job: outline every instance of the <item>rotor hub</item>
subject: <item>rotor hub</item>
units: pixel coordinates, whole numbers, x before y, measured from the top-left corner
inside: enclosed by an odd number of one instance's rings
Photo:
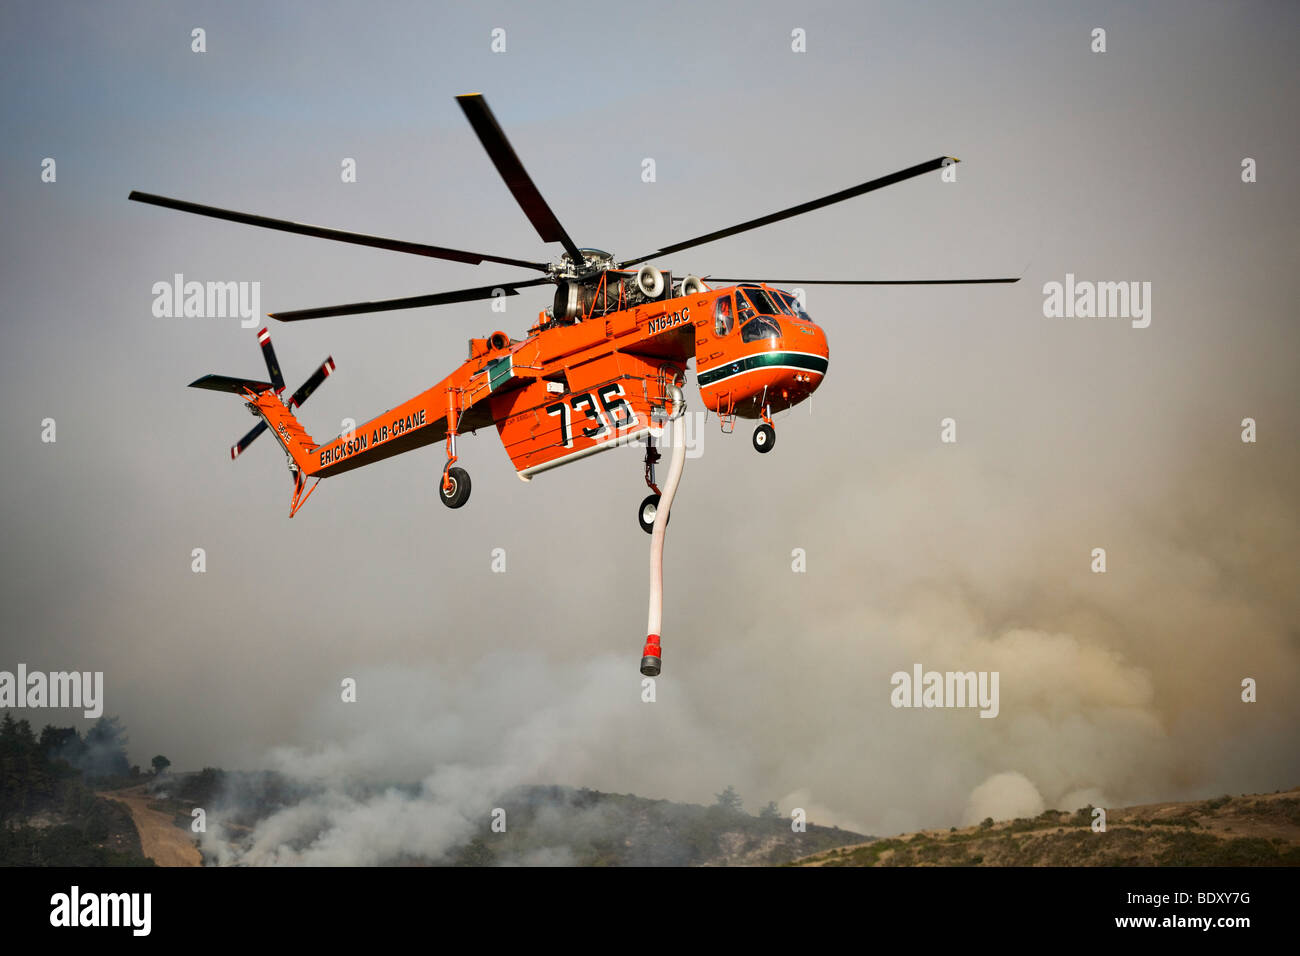
[[[557,262],[552,264],[549,269],[553,276],[563,279],[584,278],[608,270],[614,266],[614,257],[612,253],[592,248],[582,248],[578,250],[582,254],[583,262],[575,264],[569,253],[564,253]]]

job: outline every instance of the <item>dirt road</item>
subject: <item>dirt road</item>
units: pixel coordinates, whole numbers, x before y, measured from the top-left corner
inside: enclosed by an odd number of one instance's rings
[[[97,796],[123,803],[129,810],[141,841],[144,855],[153,859],[156,865],[164,867],[201,866],[201,857],[188,832],[174,825],[172,817],[165,813],[152,809],[148,805],[150,799],[142,786],[125,790],[98,793]]]

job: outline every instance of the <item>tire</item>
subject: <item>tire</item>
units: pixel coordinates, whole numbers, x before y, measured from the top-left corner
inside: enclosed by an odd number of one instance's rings
[[[752,440],[753,446],[757,452],[765,454],[771,451],[775,444],[776,438],[776,434],[774,429],[770,424],[762,423],[755,429]]]
[[[648,534],[652,534],[655,519],[661,495],[651,494],[642,501],[638,510],[638,522],[642,530]]]
[[[471,484],[470,477],[466,471],[459,467],[451,467],[447,474],[453,486],[449,494],[442,486],[441,477],[439,481],[439,496],[443,504],[453,509],[462,507],[469,499],[471,491]]]

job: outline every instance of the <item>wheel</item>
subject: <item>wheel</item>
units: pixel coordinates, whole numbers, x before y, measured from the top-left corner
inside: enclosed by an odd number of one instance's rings
[[[464,505],[470,497],[471,487],[470,477],[466,471],[459,467],[451,467],[447,474],[451,484],[450,492],[443,486],[440,478],[439,485],[440,498],[447,507],[455,509]]]
[[[760,453],[768,453],[775,446],[776,434],[774,429],[770,424],[762,423],[755,429],[752,440],[753,445],[756,451]]]
[[[648,534],[652,534],[655,520],[661,495],[651,494],[642,501],[638,513],[638,521],[642,530]]]

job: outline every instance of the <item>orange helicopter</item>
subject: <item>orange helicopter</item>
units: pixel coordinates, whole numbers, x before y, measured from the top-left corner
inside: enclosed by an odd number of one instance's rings
[[[461,508],[471,495],[470,475],[458,464],[457,437],[494,425],[521,480],[627,443],[645,441],[644,479],[651,492],[638,509],[638,522],[661,549],[667,507],[661,508],[654,467],[661,457],[655,443],[680,414],[688,362],[692,359],[703,405],[718,415],[723,431],[732,432],[737,418],[760,420],[752,435],[756,451],[770,453],[776,437],[771,415],[800,403],[815,391],[827,373],[829,350],[825,333],[781,285],[903,285],[1011,283],[1019,278],[887,280],[763,280],[679,278],[647,261],[796,216],[940,169],[958,160],[944,156],[780,211],[661,248],[650,254],[620,261],[608,252],[576,245],[538,191],[481,94],[457,96],[458,103],[510,191],[544,242],[559,242],[565,251],[555,263],[536,262],[366,235],[259,216],[133,191],[131,200],[255,226],[476,265],[487,261],[542,272],[542,277],[403,298],[273,313],[270,317],[285,322],[483,300],[550,283],[556,285],[553,303],[521,340],[499,331],[469,341],[469,358],[435,386],[335,439],[317,443],[293,414],[335,367],[330,358],[285,402],[284,383],[266,328],[258,333],[271,382],[208,374],[190,385],[238,394],[260,422],[230,451],[234,459],[268,427],[285,451],[293,484],[291,518],[323,479],[440,441],[446,443],[439,497],[449,508]],[[643,673],[658,673],[658,653],[643,656]]]

